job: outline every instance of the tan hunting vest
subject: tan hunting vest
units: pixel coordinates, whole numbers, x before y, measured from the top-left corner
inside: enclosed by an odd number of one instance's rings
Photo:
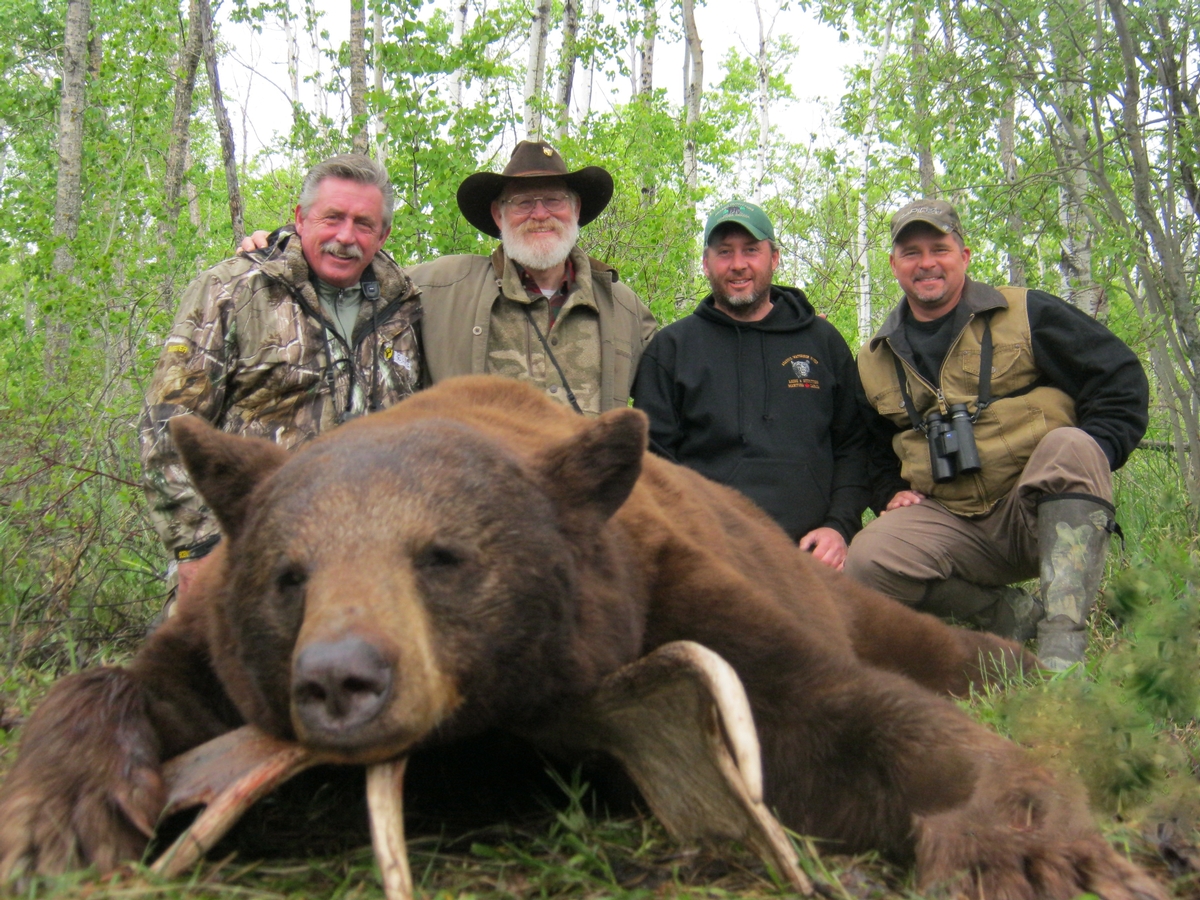
[[[980,308],[952,342],[940,370],[941,393],[921,376],[909,361],[901,357],[909,391],[921,421],[936,406],[946,415],[949,405],[965,402],[974,415],[978,393],[981,344],[989,314],[993,345],[991,392],[993,400],[974,423],[974,434],[983,469],[975,475],[960,475],[946,484],[933,482],[926,434],[914,429],[904,406],[891,345],[882,330],[859,355],[859,370],[869,404],[902,429],[893,439],[893,449],[901,462],[901,476],[916,490],[936,499],[957,515],[984,515],[1011,490],[1037,444],[1053,428],[1077,425],[1073,399],[1057,388],[1036,384],[1042,374],[1034,362],[1025,288],[1009,287],[995,289],[969,281],[969,288]]]

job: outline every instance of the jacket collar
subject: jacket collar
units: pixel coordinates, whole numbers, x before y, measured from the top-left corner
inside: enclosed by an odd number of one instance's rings
[[[955,310],[964,310],[968,317],[998,309],[1005,309],[1009,306],[1001,293],[991,286],[974,281],[968,278],[965,282],[962,296]],[[908,305],[907,299],[902,297],[896,307],[891,311],[879,330],[869,342],[869,350],[874,351],[883,340],[890,340],[902,332]]]
[[[317,304],[317,297],[310,280],[310,270],[299,237],[291,232],[281,234],[278,242],[271,245],[268,250],[251,254],[249,258],[255,262],[262,273],[281,282],[313,304]],[[383,303],[415,296],[415,287],[407,274],[386,251],[379,250],[373,258],[371,267],[380,286],[380,298]],[[364,303],[370,306],[372,302],[364,298]]]
[[[707,295],[694,310],[694,314],[706,320],[729,327],[735,327],[761,331],[782,332],[794,331],[809,326],[815,318],[815,311],[801,290],[795,288],[771,284],[770,291],[773,307],[764,318],[751,322],[735,319],[717,308],[712,294]]]

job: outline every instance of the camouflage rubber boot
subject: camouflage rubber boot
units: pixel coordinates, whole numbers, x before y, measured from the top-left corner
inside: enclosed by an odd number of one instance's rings
[[[1111,533],[1117,530],[1113,506],[1100,498],[1084,494],[1045,495],[1038,503],[1038,529],[1042,601],[1045,607],[1045,618],[1038,626],[1037,655],[1046,669],[1062,672],[1083,660],[1087,641],[1086,619],[1098,592]]]
[[[945,580],[929,583],[924,597],[916,609],[958,622],[970,624],[1001,637],[1023,643],[1035,636],[1037,623],[1042,616],[1042,604],[1025,589],[1015,586],[984,586],[953,576]]]

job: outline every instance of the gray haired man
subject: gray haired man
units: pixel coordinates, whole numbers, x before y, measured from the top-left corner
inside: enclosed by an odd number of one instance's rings
[[[349,154],[322,161],[305,178],[294,216],[298,239],[267,252],[229,259],[200,274],[187,288],[147,392],[140,433],[145,490],[152,520],[168,551],[180,593],[186,592],[219,536],[217,524],[183,468],[166,426],[171,417],[195,413],[229,433],[267,438],[289,449],[354,416],[387,407],[412,394],[422,374],[416,326],[420,307],[411,280],[381,248],[392,228],[393,191],[385,169],[366,156]]]

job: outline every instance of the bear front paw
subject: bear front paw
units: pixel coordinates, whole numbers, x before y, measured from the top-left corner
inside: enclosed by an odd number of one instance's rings
[[[1059,784],[1047,772],[1027,764],[1022,765],[1001,765],[981,774],[971,798],[964,806],[936,814],[916,817],[918,879],[923,891],[936,896],[987,898],[991,900],[1069,900],[1087,892],[1108,900],[1166,900],[1166,893],[1154,879],[1114,850],[1095,828],[1080,788]]]
[[[142,854],[165,800],[158,756],[158,741],[145,713],[145,703],[137,684],[122,670],[102,669],[64,679],[55,687],[26,727],[16,763],[0,791],[0,884],[18,884],[33,874],[56,874],[91,864],[104,872]]]

